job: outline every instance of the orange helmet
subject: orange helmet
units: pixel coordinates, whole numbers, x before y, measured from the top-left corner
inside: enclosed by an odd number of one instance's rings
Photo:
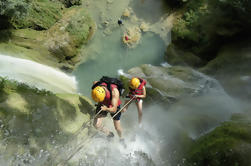
[[[99,86],[95,87],[92,91],[92,97],[95,102],[100,102],[104,101],[106,95],[105,90],[103,87]]]
[[[140,85],[140,80],[138,78],[134,77],[130,80],[130,88],[135,89],[137,89]]]

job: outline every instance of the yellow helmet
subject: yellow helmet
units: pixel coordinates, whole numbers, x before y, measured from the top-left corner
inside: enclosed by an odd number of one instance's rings
[[[105,90],[103,87],[99,86],[95,87],[92,91],[92,97],[95,102],[100,102],[104,101],[106,95]]]
[[[137,78],[135,77],[131,79],[130,82],[130,88],[134,89],[138,88],[140,84],[140,80]]]

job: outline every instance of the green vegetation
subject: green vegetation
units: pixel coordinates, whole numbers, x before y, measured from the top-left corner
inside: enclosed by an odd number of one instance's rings
[[[190,0],[166,0],[166,1],[168,4],[169,5],[172,7],[173,7],[177,8],[182,6],[186,3],[188,3],[186,2]]]
[[[55,146],[62,146],[70,139],[72,139],[73,134],[85,123],[90,119],[90,114],[92,114],[93,106],[89,100],[82,96],[71,94],[54,94],[45,90],[40,90],[36,88],[4,78],[0,78],[0,151],[4,157],[9,158],[14,155],[21,155],[25,152],[29,152],[30,154],[35,156],[41,152],[40,149],[47,151],[51,154],[55,154],[56,150]],[[88,129],[87,128],[81,131],[78,136],[84,139],[88,136],[87,133]],[[53,158],[52,162],[57,162],[56,158]],[[56,165],[51,163],[46,165]],[[52,157],[58,157],[53,155]]]
[[[58,0],[61,2],[66,6],[64,7],[68,7],[66,8],[76,5],[81,5],[81,0]]]
[[[90,32],[92,28],[93,22],[91,18],[86,12],[85,10],[80,10],[80,12],[79,12],[73,17],[72,18],[69,22],[68,26],[66,27],[66,31],[68,31],[72,37],[73,38],[73,42],[77,45],[80,45],[87,42],[88,38],[90,34]]]
[[[251,17],[251,2],[246,0],[229,0],[225,1],[219,0],[196,0],[192,1],[188,1],[184,6],[180,12],[181,16],[177,20],[172,31],[173,37],[173,42],[178,46],[186,50],[189,50],[206,60],[212,60],[215,56],[211,54],[214,53],[219,49],[220,44],[225,42],[229,39],[234,40],[235,37],[241,34],[249,33],[249,30],[251,26],[250,15]]]
[[[29,4],[30,0],[0,0],[0,16],[4,16],[8,18],[16,18],[21,17],[25,15],[29,7]]]
[[[53,24],[54,26],[55,22],[59,20],[62,16],[62,12],[63,6],[60,2],[54,1],[52,2],[48,0],[44,0],[42,1],[33,1],[30,5],[27,11],[27,13],[24,17],[12,18],[10,22],[16,29],[25,28],[30,28],[38,30],[44,30],[49,29]]]
[[[213,131],[200,138],[196,141],[192,147],[188,152],[186,156],[187,161],[188,161],[186,165],[193,165],[202,166],[206,165],[223,166],[246,166],[250,165],[251,161],[250,157],[251,153],[251,129],[250,124],[251,122],[249,116],[245,115],[242,116],[238,115],[239,116],[234,116],[233,121],[228,122],[224,122],[220,127],[218,127]]]
[[[186,52],[182,50],[177,48],[174,44],[171,44],[167,47],[166,52],[166,57],[165,57],[168,63],[172,65],[177,65],[188,66],[197,67],[201,66],[204,62],[197,56],[192,53],[193,52],[186,51]]]
[[[6,25],[3,25],[9,23],[12,27],[16,29],[25,28],[30,28],[38,30],[42,30],[47,29],[51,26],[58,20],[61,18],[62,14],[63,4],[57,1],[43,0],[37,0],[39,1],[33,0],[9,0],[5,1],[1,0],[0,7],[1,11],[0,15],[1,19],[4,23],[4,24],[1,24],[1,29],[7,28],[6,27]]]
[[[4,11],[0,15],[0,19],[1,23],[0,28],[0,47],[1,53],[26,59],[29,59],[40,63],[59,68],[64,70],[71,71],[74,67],[81,59],[79,52],[83,45],[86,44],[93,34],[95,29],[95,25],[91,18],[82,6],[72,6],[81,4],[79,0],[38,0],[20,1],[20,3],[16,0],[7,0],[0,3],[0,8],[9,5],[9,8],[13,7],[13,11],[20,4],[27,10],[22,10],[22,14],[18,14],[10,15]],[[67,3],[71,3],[70,8],[64,8]]]
[[[46,95],[51,95],[53,94],[49,91],[47,91],[43,89],[44,90],[39,90],[39,89],[35,87],[31,87],[26,84],[18,82],[14,80],[11,81],[6,78],[4,78],[0,77],[0,92],[5,93],[11,93],[11,91],[26,92],[30,92],[35,93],[39,95],[43,95],[48,96]]]

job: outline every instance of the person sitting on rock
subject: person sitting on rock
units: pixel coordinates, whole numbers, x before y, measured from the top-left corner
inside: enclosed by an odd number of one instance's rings
[[[143,115],[142,111],[142,107],[143,101],[142,99],[146,97],[146,87],[145,89],[146,82],[145,80],[137,77],[134,77],[130,80],[129,85],[129,91],[130,89],[128,96],[130,98],[136,97],[136,104],[138,111],[138,121],[140,129],[142,125],[142,115]],[[127,110],[127,109],[129,105],[128,105],[121,111],[124,112]],[[128,100],[124,103],[126,104],[130,101]]]
[[[130,37],[128,35],[124,35],[124,41],[123,39],[124,43],[129,43],[130,41]]]

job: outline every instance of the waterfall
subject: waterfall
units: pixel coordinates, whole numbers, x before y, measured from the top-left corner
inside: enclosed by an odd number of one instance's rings
[[[49,90],[55,93],[76,93],[77,85],[77,81],[76,81],[74,76],[70,76],[66,74],[63,72],[51,67],[34,62],[29,60],[23,59],[7,56],[0,54],[0,76],[3,77],[7,77],[8,79],[12,79],[17,81],[20,82],[28,84],[30,86],[35,86],[36,88]]]

